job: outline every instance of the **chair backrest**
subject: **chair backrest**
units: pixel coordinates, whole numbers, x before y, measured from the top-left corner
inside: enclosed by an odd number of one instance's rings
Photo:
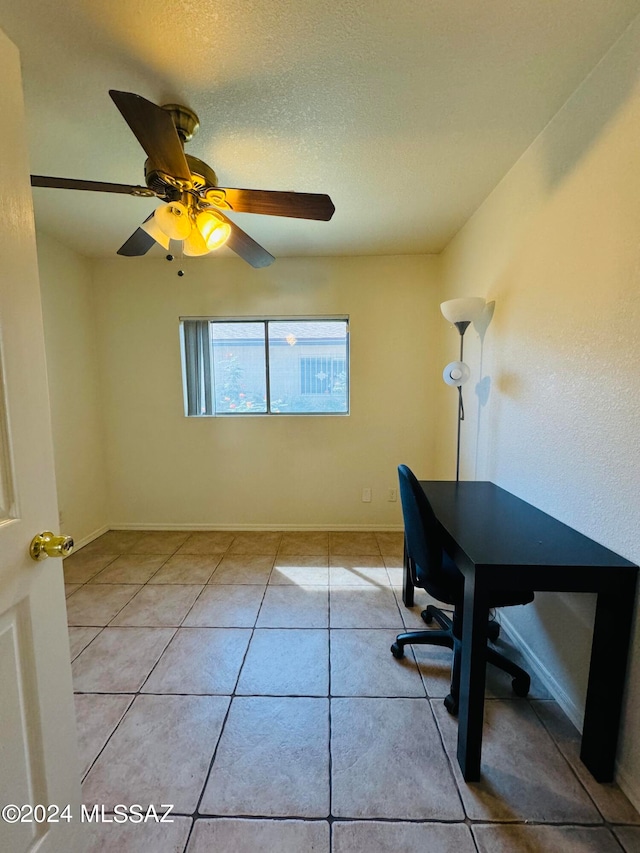
[[[398,465],[398,471],[400,492],[405,532],[405,541],[408,555],[415,565],[416,578],[418,585],[423,586],[429,582],[437,584],[441,580],[442,570],[442,547],[439,528],[435,514],[423,490],[413,472],[405,465]]]

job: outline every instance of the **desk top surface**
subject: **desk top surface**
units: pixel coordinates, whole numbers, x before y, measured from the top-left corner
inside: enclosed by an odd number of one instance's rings
[[[473,566],[585,568],[604,568],[634,573],[639,569],[633,563],[493,483],[485,481],[420,481],[440,523],[457,547]]]

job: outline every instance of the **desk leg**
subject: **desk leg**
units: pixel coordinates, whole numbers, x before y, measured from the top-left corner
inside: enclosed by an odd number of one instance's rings
[[[580,758],[598,782],[609,782],[613,780],[617,745],[634,604],[635,578],[614,592],[602,592],[598,593],[587,693]]]
[[[406,540],[404,545],[403,568],[403,603],[408,607],[414,607],[414,585],[411,579],[411,575],[406,545]]]
[[[465,576],[464,604],[463,611],[461,668],[457,756],[464,778],[468,782],[478,781],[480,777],[486,665],[486,638],[489,613],[487,592],[480,587],[473,573]]]

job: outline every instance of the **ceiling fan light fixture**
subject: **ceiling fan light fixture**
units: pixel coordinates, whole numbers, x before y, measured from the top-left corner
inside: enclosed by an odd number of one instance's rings
[[[159,229],[168,237],[175,240],[185,240],[190,234],[192,230],[192,223],[189,216],[187,208],[180,202],[171,202],[156,210],[153,218],[156,222]]]
[[[230,235],[231,231],[231,225],[221,215],[214,211],[201,211],[196,218],[196,225],[197,229],[202,236],[209,252],[221,247],[226,242]]]
[[[231,230],[230,224],[217,213],[210,211],[202,211],[192,216],[193,227],[190,233],[183,243],[183,251],[186,256],[202,256],[222,246],[230,236]]]
[[[148,234],[160,245],[166,250],[168,250],[170,245],[170,238],[159,226],[154,214],[139,227]]]
[[[185,256],[194,257],[202,256],[208,254],[209,250],[204,239],[196,227],[194,227],[188,237],[183,242],[183,252]]]

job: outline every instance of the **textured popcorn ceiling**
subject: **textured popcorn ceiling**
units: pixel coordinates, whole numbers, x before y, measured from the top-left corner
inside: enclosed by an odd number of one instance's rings
[[[444,247],[640,10],[640,0],[429,0],[241,0],[236,3],[186,0],[27,0],[0,0],[0,26],[21,50],[33,174],[143,184],[144,153],[107,94],[110,87],[137,93],[157,103],[182,102],[200,116],[201,131],[185,150],[213,166],[223,186],[330,193],[337,211],[329,224],[240,214],[233,219],[276,256],[436,253]],[[34,200],[38,227],[85,255],[110,257],[155,206],[154,200],[82,192],[35,189]]]

